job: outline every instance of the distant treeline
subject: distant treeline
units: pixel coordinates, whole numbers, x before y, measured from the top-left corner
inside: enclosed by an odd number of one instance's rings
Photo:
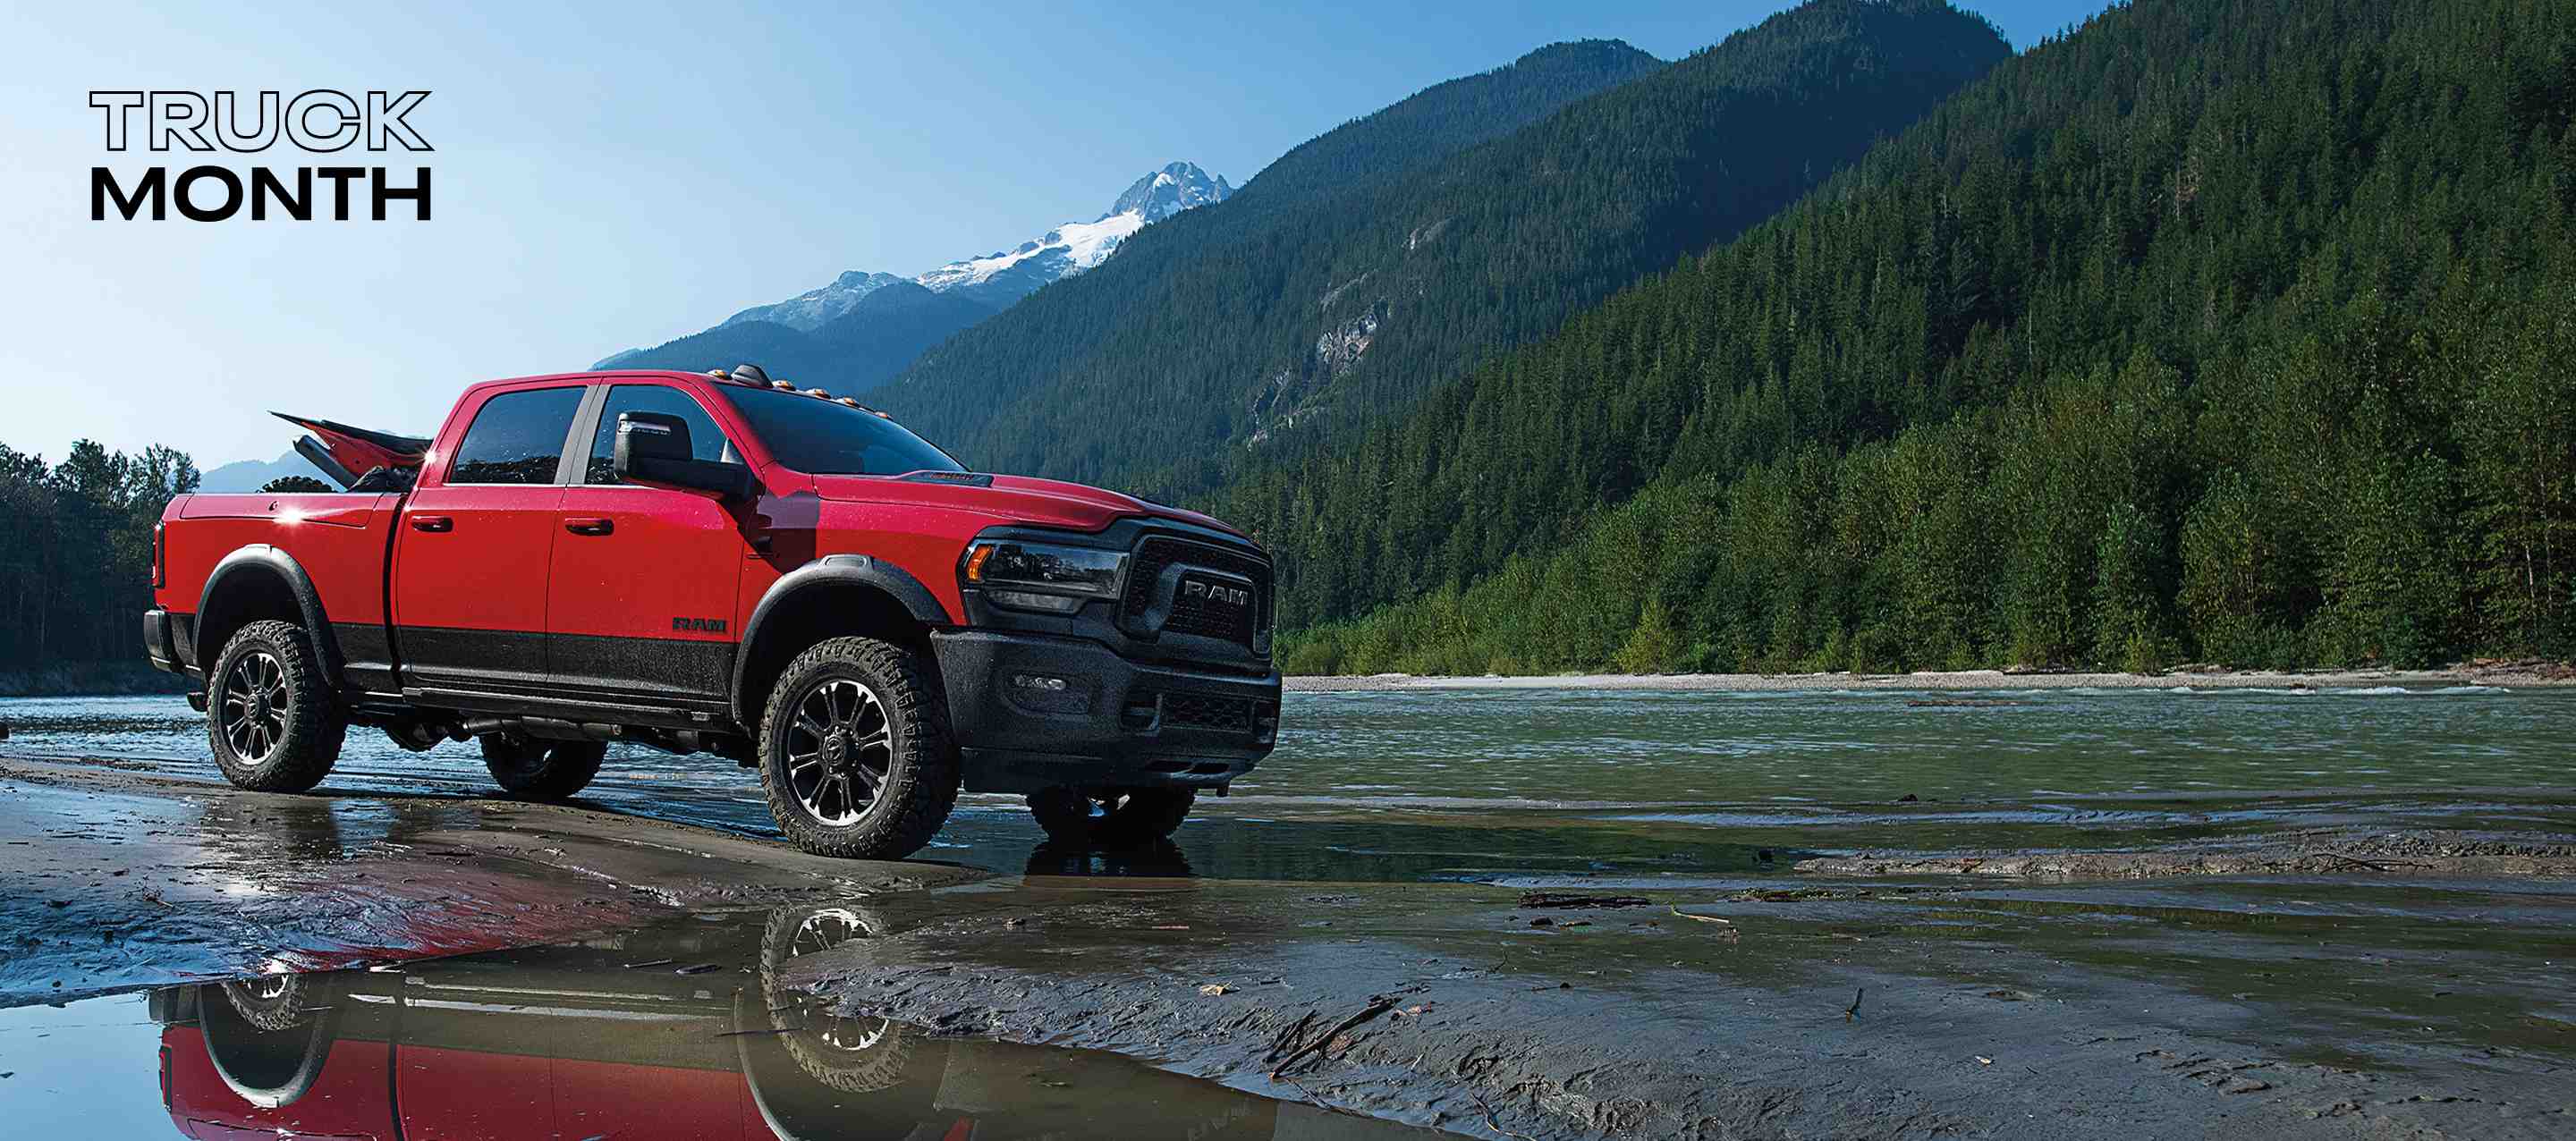
[[[130,690],[144,687],[140,614],[149,607],[151,530],[171,497],[197,489],[200,474],[188,455],[156,444],[132,456],[81,440],[58,465],[0,444],[0,693]]]
[[[2011,664],[2426,664],[2478,653],[2576,654],[2576,7],[2559,0],[2355,0],[2334,4],[2140,0],[2012,60],[1776,220],[1588,310],[1557,335],[1437,391],[1406,421],[1238,489],[1219,511],[1257,528],[1281,558],[1289,670],[1892,669]]]

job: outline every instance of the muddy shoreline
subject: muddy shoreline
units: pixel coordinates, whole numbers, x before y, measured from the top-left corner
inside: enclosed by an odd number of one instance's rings
[[[1871,852],[1806,860],[1790,875],[1702,878],[1686,888],[1581,880],[1540,892],[1483,882],[1326,883],[1112,875],[993,875],[948,865],[817,861],[756,838],[599,811],[437,795],[264,796],[91,762],[0,758],[0,927],[15,939],[0,975],[0,1005],[276,969],[319,969],[578,939],[774,905],[830,904],[863,916],[875,936],[799,960],[783,983],[849,1014],[893,1017],[937,1036],[1107,1049],[1252,1092],[1482,1137],[1745,1137],[2382,1136],[2420,1130],[2486,1136],[2562,1137],[2575,1125],[2576,999],[2564,982],[2562,933],[2576,924],[2576,841],[2565,798],[2548,789],[2471,798],[2509,816],[2488,830],[2391,827],[2386,821],[2103,851]]]
[[[958,1035],[1128,1051],[1240,1088],[1489,1137],[1830,1137],[2357,1136],[2474,1126],[2480,1136],[2559,1136],[2573,1119],[2556,1056],[2470,1045],[2368,1042],[2382,1010],[2441,1020],[2431,994],[2318,993],[2282,979],[2304,968],[2295,962],[2178,981],[2137,963],[2085,961],[2100,924],[2209,924],[2213,942],[2272,942],[2270,935],[2352,929],[2358,911],[2245,915],[2235,898],[2075,901],[1916,884],[1905,890],[1852,890],[1686,902],[1660,892],[1599,908],[1531,908],[1514,892],[1424,887],[1341,894],[1288,885],[1230,885],[1220,898],[1142,889],[1123,899],[1056,900],[1037,887],[956,890],[891,901],[879,918],[890,934],[802,962],[795,982],[843,1005]],[[2344,1008],[2322,1023],[2274,1024],[2282,1000]],[[2348,969],[2377,950],[2327,957]],[[1928,939],[1907,930],[1926,923],[1951,929]]]
[[[1859,691],[1932,691],[2114,689],[2128,690],[2205,689],[2338,690],[2392,686],[2413,689],[2470,686],[2516,689],[2576,688],[2576,668],[2560,662],[2471,663],[2429,670],[2364,669],[2299,671],[2239,670],[2185,667],[2157,674],[1997,669],[1876,674],[1846,672],[1771,674],[1581,674],[1526,676],[1310,675],[1285,678],[1284,684],[1290,691],[1322,693],[1460,689],[1493,690],[1544,690],[1768,692],[1852,690]]]
[[[906,890],[978,879],[982,872],[933,864],[822,860],[773,844],[697,828],[570,807],[434,796],[276,796],[107,767],[0,756],[0,984],[0,1006],[283,969],[319,970],[571,939],[703,909]]]

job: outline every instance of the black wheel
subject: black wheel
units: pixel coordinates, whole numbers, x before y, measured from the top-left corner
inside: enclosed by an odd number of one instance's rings
[[[762,781],[772,815],[789,840],[810,853],[847,858],[902,859],[927,844],[945,822],[960,787],[957,755],[931,684],[913,653],[887,642],[845,636],[818,643],[791,662],[771,691],[759,738]]]
[[[211,672],[207,708],[211,749],[225,777],[238,788],[268,792],[303,792],[318,784],[329,772],[342,748],[347,724],[304,631],[290,622],[269,620],[250,623],[237,631],[222,649]]]
[[[903,1025],[884,1018],[840,1014],[834,1003],[813,994],[784,987],[777,981],[783,968],[795,958],[875,935],[879,922],[866,910],[845,905],[819,908],[788,908],[773,913],[765,926],[762,947],[762,995],[784,1051],[809,1076],[834,1090],[862,1094],[894,1086],[903,1080],[913,1051],[911,1035]]]
[[[488,768],[501,788],[515,795],[546,799],[568,797],[582,789],[595,777],[604,760],[606,743],[593,741],[548,741],[497,733],[480,737],[481,749]]]
[[[1028,803],[1037,820],[1053,842],[1107,848],[1145,847],[1168,837],[1178,828],[1194,804],[1195,790],[1184,788],[1112,789],[1052,788],[1029,796]]]
[[[311,982],[306,976],[294,974],[268,974],[245,980],[228,981],[220,985],[229,1006],[256,1030],[273,1033],[292,1029],[311,1021],[308,1009],[315,996]]]

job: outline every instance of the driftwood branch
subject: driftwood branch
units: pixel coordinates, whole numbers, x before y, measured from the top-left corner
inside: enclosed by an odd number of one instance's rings
[[[1363,1010],[1345,1019],[1315,1039],[1292,1052],[1271,1070],[1269,1076],[1275,1080],[1307,1055],[1319,1052],[1341,1034],[1384,1014],[1396,1005],[1397,999],[1387,996],[1377,997]]]

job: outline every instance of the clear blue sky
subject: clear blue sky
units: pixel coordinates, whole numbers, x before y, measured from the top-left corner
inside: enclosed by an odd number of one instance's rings
[[[610,352],[689,333],[745,306],[790,296],[852,268],[911,274],[1098,215],[1129,181],[1164,162],[1186,158],[1240,185],[1294,144],[1435,82],[1497,66],[1549,41],[1602,36],[1673,60],[1785,6],[1785,0],[1213,6],[908,4],[730,8],[707,5],[134,5],[86,2],[11,5],[11,66],[0,70],[0,147],[12,168],[0,187],[0,370],[12,394],[0,441],[55,458],[83,435],[126,450],[159,441],[191,451],[202,466],[280,454],[290,431],[262,414],[272,408],[425,434],[465,382],[578,367]],[[88,168],[141,169],[154,155],[105,155],[91,89],[301,90],[432,90],[408,121],[433,145],[435,219],[429,222],[90,222]],[[2099,10],[2099,0],[1970,0],[2022,48]],[[343,161],[279,147],[261,158],[283,167]]]

